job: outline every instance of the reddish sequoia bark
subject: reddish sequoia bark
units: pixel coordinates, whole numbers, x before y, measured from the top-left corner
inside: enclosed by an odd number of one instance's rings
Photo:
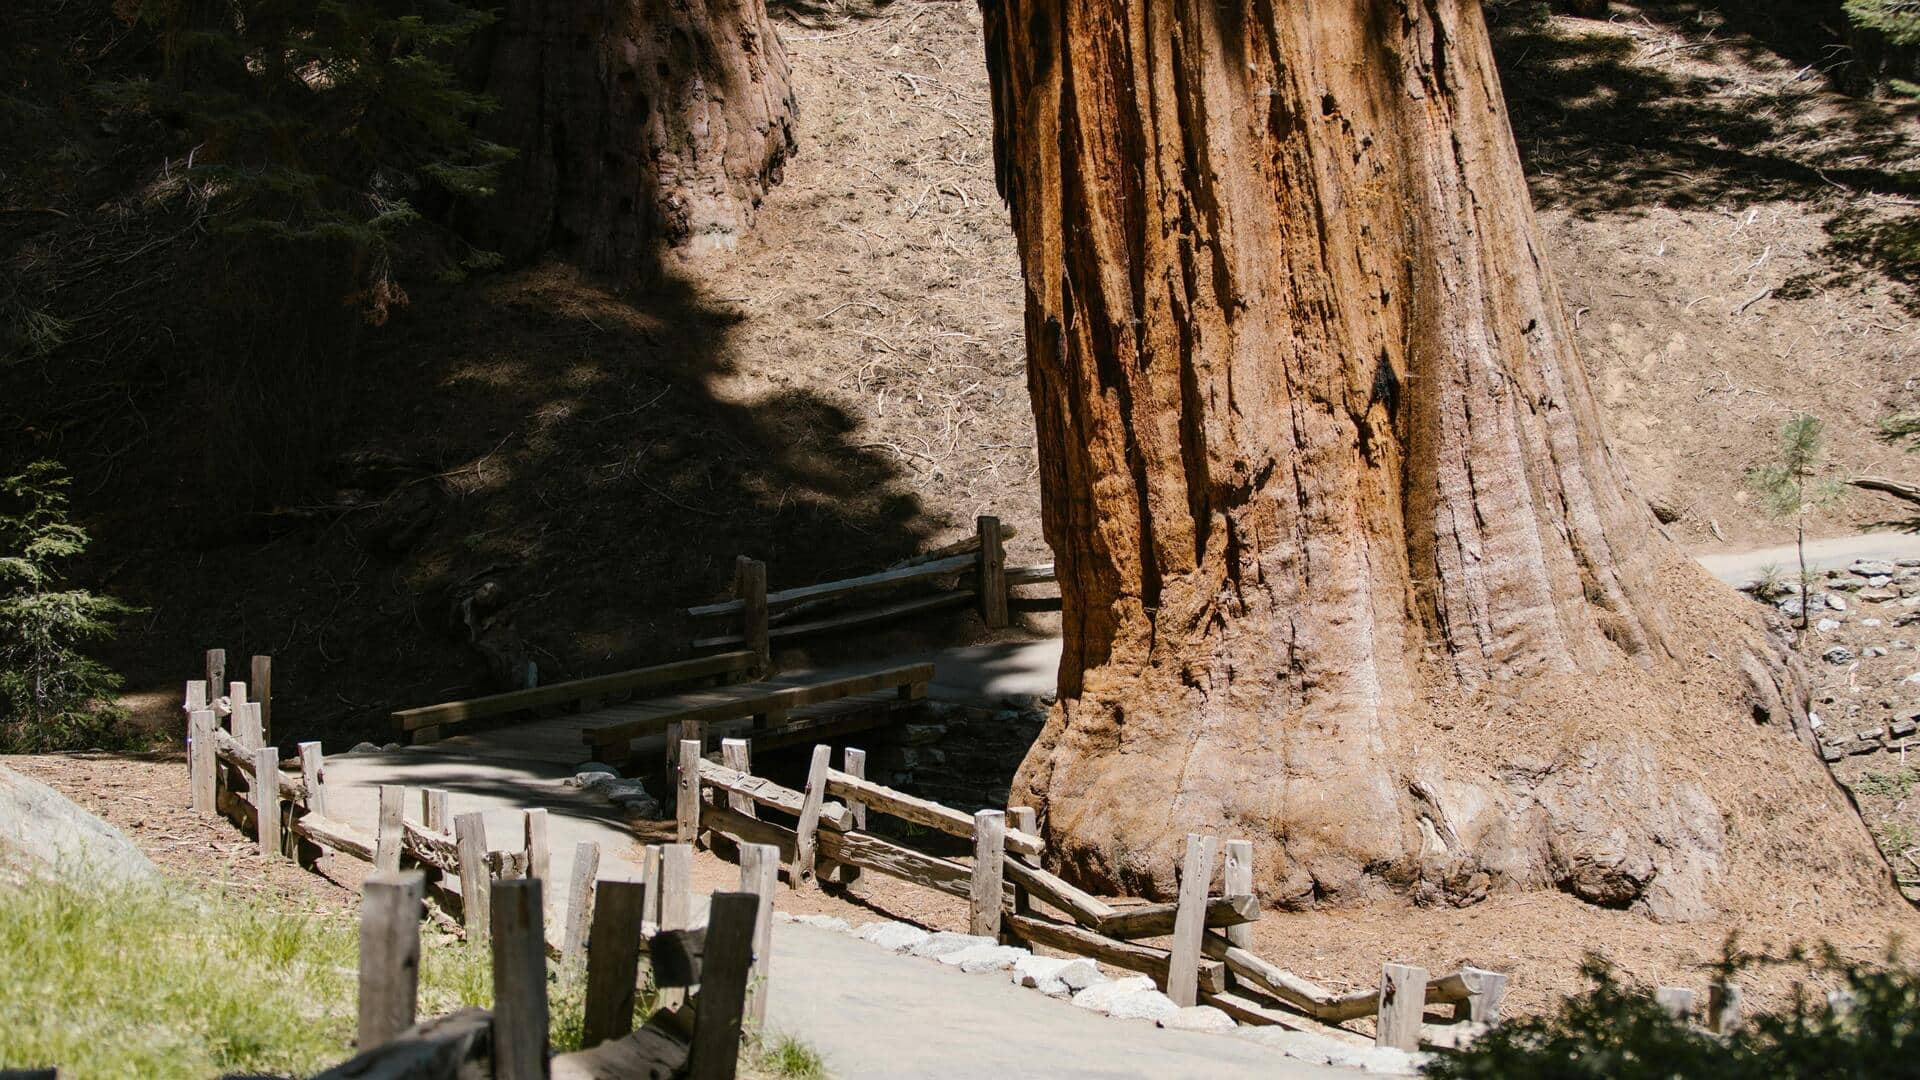
[[[481,239],[517,261],[553,251],[617,279],[648,278],[661,247],[730,248],[749,224],[765,190],[779,180],[783,163],[793,149],[791,71],[762,0],[508,0],[493,52],[487,86],[502,106],[482,124],[487,136],[517,151],[481,226]]]
[[[1756,621],[1674,555],[1612,460],[1540,248],[1478,5],[1474,0],[1306,0],[988,0],[985,6],[1002,189],[1012,208],[1026,282],[1030,382],[1040,443],[1045,527],[1060,570],[1066,627],[1060,703],[1016,779],[1015,800],[1032,799],[1064,864],[1094,884],[1167,894],[1186,831],[1254,837],[1263,894],[1282,905],[1358,898],[1395,886],[1424,901],[1466,903],[1503,884],[1560,886],[1594,902],[1682,918],[1709,914],[1728,874],[1779,869],[1779,858],[1740,845],[1738,802],[1761,790],[1833,855],[1818,871],[1883,896],[1886,867],[1816,760],[1794,739],[1799,691]],[[1766,773],[1728,794],[1687,739],[1741,742],[1742,764]],[[1688,594],[1679,623],[1662,594]]]

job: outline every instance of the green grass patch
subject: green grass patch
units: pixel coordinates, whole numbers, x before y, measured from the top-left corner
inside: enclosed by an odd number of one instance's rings
[[[62,1078],[198,1079],[230,1072],[307,1076],[352,1057],[357,994],[357,913],[299,913],[235,890],[176,886],[85,888],[34,879],[21,883],[0,879],[0,1069],[59,1067]],[[471,945],[428,924],[424,927],[417,1015],[424,1019],[465,1006],[492,1006],[491,955],[484,943]],[[551,962],[548,971],[550,1042],[555,1054],[580,1049],[585,995],[584,970]],[[821,1080],[827,1075],[817,1053],[789,1036],[743,1044],[742,1059],[757,1074],[788,1080]],[[650,985],[636,995],[635,1026],[640,1026],[658,1001]]]

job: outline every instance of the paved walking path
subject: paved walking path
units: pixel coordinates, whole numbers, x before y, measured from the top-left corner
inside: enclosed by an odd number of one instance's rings
[[[1240,1037],[1158,1029],[1148,1022],[1113,1019],[1014,985],[1005,973],[968,974],[926,959],[900,956],[829,930],[784,921],[775,926],[769,1002],[769,1029],[801,1037],[824,1056],[828,1073],[838,1080],[1193,1080],[1252,1078],[1355,1078],[1366,1074],[1302,1062]]]

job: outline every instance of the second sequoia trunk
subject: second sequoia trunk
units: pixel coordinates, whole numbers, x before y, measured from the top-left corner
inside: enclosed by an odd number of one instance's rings
[[[482,125],[487,137],[516,151],[480,224],[479,239],[517,261],[552,252],[616,280],[637,281],[651,277],[660,249],[729,248],[746,228],[793,147],[793,100],[788,62],[761,0],[507,0],[491,53],[487,89],[501,105]]]
[[[1391,887],[1426,902],[1469,903],[1502,884],[1559,886],[1595,903],[1685,919],[1713,912],[1723,881],[1794,869],[1741,837],[1744,809],[1763,791],[1776,821],[1824,848],[1806,863],[1863,895],[1887,895],[1885,864],[1802,737],[1798,686],[1755,618],[1660,539],[1611,456],[1540,248],[1477,1],[987,0],[999,170],[1022,254],[1046,533],[1059,565],[1066,635],[1058,705],[1016,779],[1014,801],[1031,800],[1066,867],[1094,885],[1167,895],[1188,830],[1254,838],[1263,894],[1282,905],[1362,898]],[[1708,767],[1708,747],[1738,778]]]

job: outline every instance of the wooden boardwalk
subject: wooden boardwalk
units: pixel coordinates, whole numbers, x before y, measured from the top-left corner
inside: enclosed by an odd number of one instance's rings
[[[611,764],[666,762],[669,744],[680,732],[699,727],[710,746],[722,737],[745,737],[756,751],[820,740],[877,726],[922,698],[934,671],[931,664],[865,665],[781,673],[758,681],[689,690],[519,722],[437,739],[430,750],[486,760],[566,765],[597,759]]]

